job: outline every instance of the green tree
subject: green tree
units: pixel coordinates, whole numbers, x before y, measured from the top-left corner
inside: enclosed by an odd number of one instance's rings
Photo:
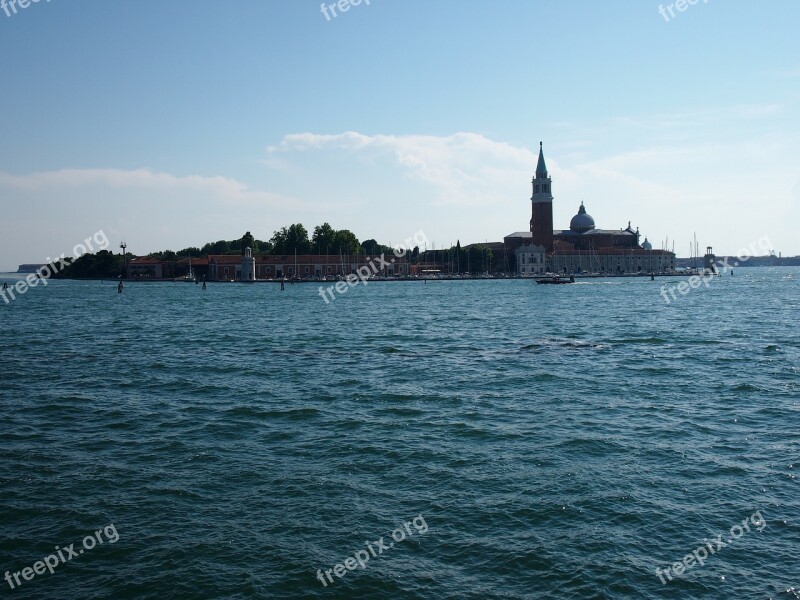
[[[187,256],[195,257],[202,256],[203,254],[200,248],[194,247],[188,247],[178,251],[177,254],[178,257],[189,257]]]
[[[391,247],[380,244],[374,239],[370,239],[362,242],[361,245],[362,252],[366,255],[371,256],[378,256],[382,254],[386,255],[390,254],[394,251]]]
[[[176,252],[169,250],[164,250],[166,251],[152,253],[147,256],[161,260],[168,261],[172,261],[177,260],[177,256]]]
[[[313,251],[319,254],[327,254],[334,245],[337,232],[327,222],[322,225],[315,227],[312,237],[312,241]]]
[[[272,242],[259,240],[255,240],[255,246],[257,247],[260,254],[271,254],[273,251],[273,247]]]
[[[344,255],[355,255],[360,253],[361,246],[357,237],[350,230],[340,230],[336,232],[335,239],[333,246],[336,253],[340,253]]]
[[[289,244],[288,252],[300,254],[309,254],[311,245],[308,233],[306,229],[303,225],[298,223],[299,224],[294,224],[289,227],[288,246]]]
[[[123,261],[122,255],[115,256],[111,251],[103,250],[95,254],[85,254],[61,270],[55,277],[60,278],[93,279],[116,278],[122,273]]]
[[[248,230],[241,239],[240,244],[240,251],[243,255],[246,248],[250,248],[254,256],[258,253],[258,245],[255,239]]]
[[[273,236],[270,241],[273,246],[274,252],[281,255],[286,254],[287,241],[288,237],[288,228],[282,227],[281,229],[274,232]]]
[[[203,246],[201,250],[201,254],[220,255],[224,255],[230,253],[230,243],[223,240],[212,243],[208,243]]]
[[[270,240],[273,246],[275,254],[287,255],[296,253],[299,254],[308,254],[312,245],[308,237],[308,233],[304,226],[300,223],[281,228],[279,231],[274,232],[273,238]]]
[[[363,249],[356,236],[350,230],[334,230],[327,222],[322,225],[316,227],[313,234],[311,242],[314,250],[321,254],[332,254],[355,255],[360,253]]]

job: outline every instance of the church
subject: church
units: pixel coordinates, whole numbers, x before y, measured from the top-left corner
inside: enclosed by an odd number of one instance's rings
[[[569,274],[592,273],[611,275],[661,273],[673,271],[675,267],[675,253],[663,250],[653,250],[651,243],[646,239],[641,244],[638,228],[633,230],[629,221],[625,229],[598,229],[582,202],[577,213],[571,220],[569,229],[553,230],[553,208],[552,181],[547,170],[541,141],[540,150],[535,174],[532,183],[532,214],[529,231],[516,232],[504,237],[504,246],[515,254],[516,260],[516,273],[525,276],[541,275],[546,273]]]

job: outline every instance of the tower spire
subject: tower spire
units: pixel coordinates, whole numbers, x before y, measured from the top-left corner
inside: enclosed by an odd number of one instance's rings
[[[551,180],[548,174],[543,152],[543,144],[540,140],[540,149],[535,176],[532,182],[533,193],[531,198],[532,206],[532,215],[530,223],[531,239],[534,245],[543,246],[546,252],[553,252],[553,223],[552,208],[553,198],[551,188]]]
[[[540,140],[540,149],[536,171],[536,178],[547,178],[548,176],[546,165],[543,153],[543,144]]]

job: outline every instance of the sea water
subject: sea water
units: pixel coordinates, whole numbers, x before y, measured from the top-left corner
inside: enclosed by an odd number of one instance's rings
[[[674,278],[588,279],[572,285],[544,286],[529,280],[359,283],[326,306],[315,284],[230,284],[128,283],[121,295],[110,282],[49,281],[0,306],[0,568],[2,598],[228,599],[289,598],[476,598],[799,598],[800,576],[800,268],[742,268],[667,302],[659,291],[680,281]],[[22,570],[59,552],[66,560],[26,580]]]

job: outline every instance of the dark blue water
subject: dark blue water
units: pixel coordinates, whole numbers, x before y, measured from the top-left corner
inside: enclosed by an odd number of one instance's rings
[[[658,289],[676,280],[593,280],[565,286],[538,286],[529,281],[375,283],[351,289],[327,307],[312,285],[246,285],[130,284],[121,296],[109,282],[51,282],[0,308],[0,574],[19,572],[61,548],[84,549],[83,538],[112,524],[119,538],[99,533],[103,543],[14,588],[0,580],[0,597],[23,599],[368,598],[797,598],[800,581],[800,269],[739,269],[666,305]],[[745,519],[749,530],[664,585],[655,575],[722,533],[726,541]],[[330,582],[323,574],[383,537],[386,550]]]

